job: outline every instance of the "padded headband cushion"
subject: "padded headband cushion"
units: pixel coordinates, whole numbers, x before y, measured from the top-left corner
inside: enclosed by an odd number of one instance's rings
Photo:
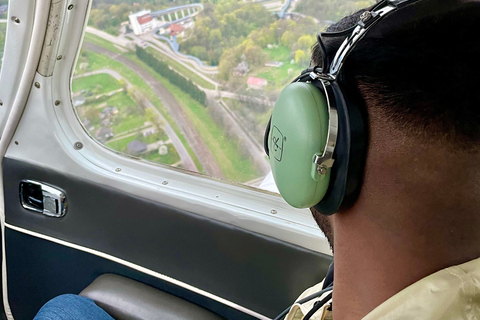
[[[321,156],[324,150],[328,133],[329,118],[325,94],[311,83],[296,82],[287,86],[282,92],[276,102],[272,116],[268,142],[272,172],[278,188],[284,199],[291,205],[298,208],[306,208],[317,204],[322,198],[327,190],[330,176],[330,172],[324,175],[318,174],[313,159],[314,155]]]

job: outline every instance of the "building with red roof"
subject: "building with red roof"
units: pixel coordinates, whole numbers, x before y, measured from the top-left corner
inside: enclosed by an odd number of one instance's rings
[[[176,36],[182,33],[185,29],[183,26],[173,23],[169,26],[170,34],[172,36]]]
[[[151,15],[151,11],[149,10],[143,10],[136,13],[130,14],[129,16],[130,24],[135,35],[140,35],[152,30],[156,27],[156,21]]]
[[[249,77],[247,80],[247,84],[248,88],[258,90],[262,90],[268,85],[268,81],[267,80],[263,78],[253,77]]]

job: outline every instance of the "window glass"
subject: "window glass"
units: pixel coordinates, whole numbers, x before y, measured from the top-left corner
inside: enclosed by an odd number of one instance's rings
[[[0,0],[0,70],[3,63],[4,49],[6,32],[8,4],[8,0]]]
[[[72,88],[72,101],[80,121],[93,138],[111,149],[154,162],[169,165],[252,186],[260,187],[270,169],[263,149],[263,133],[274,103],[282,88],[302,70],[308,66],[311,46],[315,43],[315,34],[330,23],[346,14],[374,3],[376,1],[332,0],[271,0],[254,2],[246,0],[205,0],[198,2],[187,0],[139,0],[131,1],[109,0],[94,0],[92,7],[81,53],[75,69]]]

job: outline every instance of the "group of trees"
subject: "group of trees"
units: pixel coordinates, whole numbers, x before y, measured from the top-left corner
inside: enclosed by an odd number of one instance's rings
[[[185,78],[172,69],[165,63],[157,59],[152,55],[145,50],[137,46],[136,49],[136,53],[137,57],[155,70],[159,74],[167,79],[173,84],[180,88],[194,99],[199,102],[206,107],[206,96],[205,92],[200,89],[191,81]]]
[[[219,77],[224,80],[228,80],[232,74],[231,71],[241,60],[243,55],[251,66],[259,65],[263,65],[269,58],[263,49],[270,45],[282,45],[288,48],[292,53],[290,59],[294,59],[298,63],[303,63],[308,61],[310,54],[309,54],[311,47],[315,42],[315,38],[313,35],[318,27],[311,18],[303,18],[296,21],[284,19],[277,20],[264,27],[255,30],[250,33],[244,41],[234,47],[225,50],[220,59],[219,66]]]
[[[259,4],[251,3],[245,4],[236,0],[218,0],[216,4],[210,3],[204,3],[204,10],[195,23],[194,33],[180,44],[180,51],[196,56],[200,59],[207,62],[211,65],[218,65],[221,56],[224,51],[237,45],[243,41],[253,30],[267,26],[274,21],[274,16]]]
[[[337,21],[347,15],[369,6],[375,4],[375,0],[303,0],[299,1],[295,11],[308,16],[311,16],[319,20],[321,25],[329,24],[332,22]]]

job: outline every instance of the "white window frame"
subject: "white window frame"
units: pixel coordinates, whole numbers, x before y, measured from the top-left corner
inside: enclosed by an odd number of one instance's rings
[[[36,74],[35,81],[41,85],[36,91],[33,87],[24,116],[7,151],[7,157],[17,159],[46,167],[97,183],[103,184],[139,197],[160,202],[168,206],[191,212],[297,245],[326,254],[331,254],[328,244],[316,225],[308,209],[300,210],[290,207],[279,195],[231,182],[223,181],[210,177],[163,165],[158,165],[119,154],[101,145],[86,132],[77,117],[72,103],[71,90],[72,75],[83,43],[83,36],[87,24],[91,1],[83,0],[73,0],[74,9],[66,12],[62,31],[56,56],[61,55],[62,59],[57,61],[51,78]],[[40,146],[32,132],[46,140],[46,146]],[[14,141],[18,141],[29,146],[22,148],[15,148]],[[73,147],[76,142],[81,142],[83,146],[79,151]],[[46,147],[56,152],[39,152]],[[45,121],[35,121],[35,119],[45,119]],[[61,103],[54,105],[57,100]]]

